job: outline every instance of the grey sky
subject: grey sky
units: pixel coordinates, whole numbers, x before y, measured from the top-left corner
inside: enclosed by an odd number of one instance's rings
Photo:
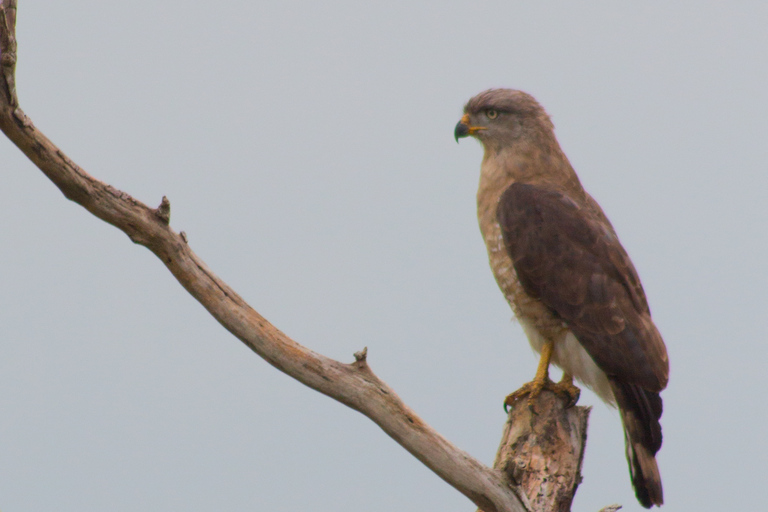
[[[312,349],[346,362],[365,345],[374,371],[446,438],[490,464],[503,427],[502,399],[534,374],[536,361],[493,280],[476,223],[474,198],[482,149],[473,141],[453,142],[452,131],[466,99],[487,87],[514,87],[533,93],[552,115],[559,140],[587,188],[606,210],[638,269],[671,357],[671,386],[663,393],[665,442],[659,456],[668,510],[739,510],[763,504],[767,451],[766,364],[768,177],[768,5],[764,2],[646,2],[643,6],[600,2],[536,5],[513,2],[218,2],[73,0],[66,2],[19,0],[17,79],[22,107],[40,129],[88,172],[153,206],[169,196],[174,229],[187,231],[192,248],[254,307],[290,336]],[[150,253],[64,198],[4,137],[0,142],[4,184],[0,191],[0,509],[73,511],[218,510],[321,511],[472,510],[472,504],[422,466],[364,417],[302,386],[270,367],[213,321]],[[594,404],[583,476],[574,509],[591,512],[614,502],[639,511],[630,486],[619,416],[586,391],[581,404]]]

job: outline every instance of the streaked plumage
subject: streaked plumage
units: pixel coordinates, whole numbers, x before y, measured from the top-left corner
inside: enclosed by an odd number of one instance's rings
[[[638,500],[646,507],[663,504],[661,481],[654,455],[660,450],[662,401],[658,393],[667,386],[669,367],[665,345],[653,322],[639,277],[602,209],[583,189],[578,178],[556,140],[549,116],[533,97],[520,91],[496,88],[473,97],[464,108],[465,114],[456,129],[456,137],[471,135],[482,141],[485,150],[477,199],[479,220],[494,276],[523,327],[534,349],[540,352],[547,341],[554,343],[552,362],[596,392],[603,400],[620,408],[627,442],[627,457]]]

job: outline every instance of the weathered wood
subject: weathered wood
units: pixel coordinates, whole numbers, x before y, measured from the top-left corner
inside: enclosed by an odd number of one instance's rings
[[[392,389],[372,372],[362,352],[351,365],[336,361],[314,352],[289,338],[254,310],[229,286],[214,274],[190,248],[185,235],[174,232],[169,225],[171,205],[165,197],[158,208],[151,208],[126,193],[96,179],[72,161],[38,129],[19,107],[14,82],[16,55],[15,28],[16,0],[0,0],[0,129],[61,191],[64,196],[82,206],[94,215],[126,233],[133,242],[145,246],[159,258],[184,288],[224,327],[270,364],[306,385],[366,415],[402,446],[447,482],[479,506],[498,512],[525,512],[526,508],[501,472],[487,467],[452,444],[417,416]]]
[[[367,350],[356,353],[354,363],[345,364],[316,353],[289,338],[255,311],[231,288],[213,273],[191,249],[184,233],[175,233],[170,226],[170,203],[165,197],[158,208],[151,208],[121,191],[94,178],[77,165],[39,131],[19,107],[15,86],[16,43],[15,38],[16,0],[0,0],[0,129],[66,196],[99,218],[125,232],[133,242],[145,246],[160,259],[179,282],[224,327],[270,364],[306,385],[366,415],[402,446],[438,475],[486,512],[531,512],[541,510],[568,510],[578,483],[588,412],[586,408],[563,409],[558,399],[544,392],[536,403],[537,414],[530,412],[525,401],[511,411],[494,469],[489,468],[453,445],[416,415],[367,365]],[[543,508],[552,503],[560,508]]]
[[[589,407],[567,407],[564,399],[549,391],[543,391],[530,406],[527,399],[518,400],[510,410],[493,467],[504,472],[514,485],[519,487],[526,496],[531,512],[568,512],[577,488],[582,479],[580,473],[586,441],[587,424],[590,411]]]

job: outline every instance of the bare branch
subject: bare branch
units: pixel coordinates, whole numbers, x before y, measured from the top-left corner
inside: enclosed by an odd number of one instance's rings
[[[581,481],[581,468],[586,441],[587,425],[590,407],[568,407],[563,398],[544,390],[529,407],[528,400],[519,400],[509,413],[498,452],[493,467],[504,471],[515,485],[519,486],[528,499],[530,510],[537,512],[568,512],[577,488]]]
[[[18,99],[16,94],[15,81],[16,47],[15,32],[16,10],[16,0],[2,0],[0,7],[0,66],[2,66],[2,78],[0,81],[0,93],[2,96],[3,102],[12,107],[18,107]]]
[[[510,412],[493,470],[454,446],[417,416],[368,366],[368,347],[354,354],[354,362],[345,364],[316,353],[289,338],[254,310],[231,288],[214,274],[190,248],[186,233],[175,233],[170,226],[171,203],[165,196],[157,208],[151,208],[127,194],[94,178],[79,167],[39,131],[20,108],[15,87],[16,44],[15,37],[16,0],[0,0],[0,129],[66,196],[99,218],[125,232],[133,242],[145,246],[161,260],[179,282],[224,327],[274,367],[310,387],[366,415],[392,438],[448,483],[470,499],[484,512],[511,512],[568,511],[581,477],[580,471],[585,443],[589,407],[566,408],[560,399],[547,391],[539,396],[532,411],[523,400]],[[621,507],[614,505],[602,510],[612,512]]]
[[[169,227],[170,203],[165,197],[158,209],[152,209],[129,195],[94,178],[78,166],[38,130],[18,106],[14,78],[16,58],[15,26],[16,0],[2,0],[0,15],[0,45],[2,72],[0,83],[0,129],[61,191],[64,196],[82,206],[94,215],[125,232],[132,241],[148,248],[161,260],[184,288],[224,327],[270,364],[308,386],[366,415],[402,446],[447,482],[487,512],[522,512],[526,510],[503,472],[489,468],[454,446],[422,420],[381,380],[368,367],[365,350],[356,355],[356,363],[345,364],[316,353],[290,339],[249,306],[236,292],[214,274],[190,248],[185,235],[176,233]]]

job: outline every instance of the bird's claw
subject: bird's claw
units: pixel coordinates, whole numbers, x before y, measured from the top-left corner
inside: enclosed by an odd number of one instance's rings
[[[580,389],[573,384],[570,380],[563,380],[557,383],[555,383],[547,377],[545,379],[532,381],[525,384],[520,388],[507,396],[504,401],[504,411],[508,414],[508,407],[512,406],[519,400],[527,395],[529,409],[535,413],[534,404],[536,399],[543,390],[551,391],[565,399],[566,403],[565,407],[570,408],[576,404],[580,396]]]
[[[554,392],[566,399],[566,403],[565,408],[569,408],[575,406],[580,397],[580,388],[574,385],[571,380],[562,380],[557,383],[553,383]]]

